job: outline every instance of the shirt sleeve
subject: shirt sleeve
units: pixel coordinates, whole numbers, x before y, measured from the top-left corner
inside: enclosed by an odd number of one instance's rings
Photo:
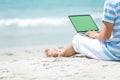
[[[109,22],[114,24],[115,16],[116,16],[115,12],[115,8],[114,4],[113,4],[108,0],[107,0],[104,5],[104,8],[102,21],[105,22],[103,21],[108,22]]]

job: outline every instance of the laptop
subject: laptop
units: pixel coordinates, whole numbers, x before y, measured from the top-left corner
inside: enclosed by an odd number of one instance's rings
[[[83,34],[81,35],[86,35],[84,34],[88,31],[94,31],[92,30],[97,31],[98,31],[98,28],[93,19],[91,16],[92,15],[72,15],[68,16],[75,29],[77,32],[78,33]]]

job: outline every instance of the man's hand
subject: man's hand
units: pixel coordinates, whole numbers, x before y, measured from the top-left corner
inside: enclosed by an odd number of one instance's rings
[[[86,36],[87,36],[91,38],[96,38],[96,37],[98,34],[98,32],[94,31],[88,31],[87,33],[86,31]]]

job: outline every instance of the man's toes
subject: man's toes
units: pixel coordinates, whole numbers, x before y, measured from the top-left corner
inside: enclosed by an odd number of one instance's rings
[[[44,51],[47,57],[51,56],[50,55],[50,49],[47,49]]]
[[[49,50],[50,52],[50,49],[45,49],[45,51],[43,52],[48,53]]]

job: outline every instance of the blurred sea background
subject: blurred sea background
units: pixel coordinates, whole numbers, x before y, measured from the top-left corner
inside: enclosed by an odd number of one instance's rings
[[[96,23],[99,28],[102,26],[102,20],[101,22],[103,10],[104,0],[0,0],[0,48],[23,47],[21,46],[30,46],[49,45],[57,45],[66,44],[70,42],[71,42],[72,38],[76,33],[76,32],[68,17],[70,15],[74,15],[89,14],[92,16]]]

